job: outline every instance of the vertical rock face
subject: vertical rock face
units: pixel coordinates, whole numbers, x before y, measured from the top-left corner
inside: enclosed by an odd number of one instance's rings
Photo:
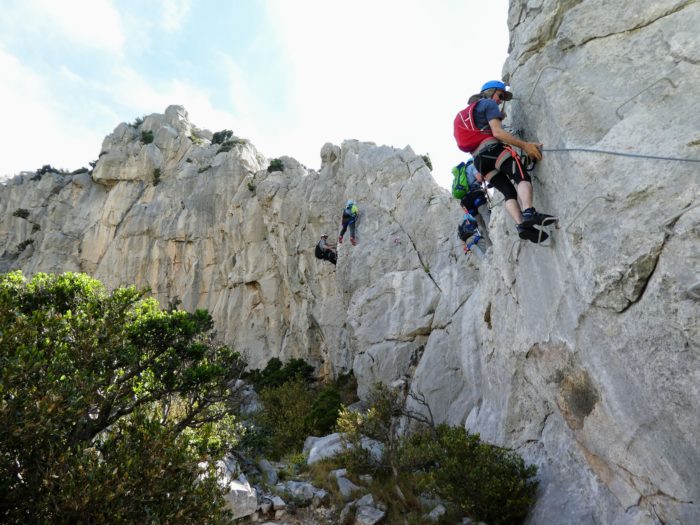
[[[700,452],[696,444],[700,429],[699,297],[700,221],[698,163],[626,156],[636,154],[684,159],[700,159],[698,116],[700,3],[639,1],[631,8],[598,1],[511,1],[511,53],[503,72],[516,93],[506,122],[526,138],[544,143],[545,156],[534,172],[535,206],[562,218],[549,248],[520,243],[502,206],[494,207],[489,235],[493,245],[485,261],[464,256],[455,234],[460,206],[434,182],[422,158],[411,151],[352,141],[322,146],[320,171],[308,170],[290,157],[281,158],[285,171],[267,171],[268,161],[247,142],[234,136],[226,147],[210,143],[211,134],[193,127],[180,106],[146,118],[138,129],[122,123],[105,141],[93,175],[22,174],[0,189],[0,264],[3,270],[88,272],[111,286],[133,283],[148,288],[164,304],[178,298],[186,309],[207,308],[213,313],[220,337],[246,355],[253,367],[263,366],[270,357],[305,357],[327,375],[354,369],[362,396],[376,380],[394,384],[425,398],[436,420],[466,426],[489,441],[514,448],[539,467],[541,490],[529,524],[605,523],[610,524],[700,523]],[[313,249],[321,233],[337,236],[340,210],[348,197],[359,205],[358,246],[341,245],[337,267],[314,258]],[[154,133],[151,144],[142,140],[144,130]],[[581,150],[613,151],[624,155],[599,154]]]

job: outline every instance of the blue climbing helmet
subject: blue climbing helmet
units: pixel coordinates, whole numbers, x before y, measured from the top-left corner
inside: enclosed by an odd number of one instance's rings
[[[346,208],[348,208],[352,207],[355,203],[355,201],[351,199],[346,202]]]
[[[503,98],[505,100],[512,100],[512,94],[509,90],[508,92],[506,84],[501,81],[495,80],[486,82],[481,89],[481,93],[489,89],[498,89],[504,91],[505,94]]]

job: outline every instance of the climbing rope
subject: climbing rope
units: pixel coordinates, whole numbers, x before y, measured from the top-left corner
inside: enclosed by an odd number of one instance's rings
[[[545,148],[540,151],[547,152],[581,152],[602,154],[627,157],[646,159],[686,162],[700,162],[700,159],[695,159],[672,157],[640,154],[636,153],[629,153],[587,148]]]

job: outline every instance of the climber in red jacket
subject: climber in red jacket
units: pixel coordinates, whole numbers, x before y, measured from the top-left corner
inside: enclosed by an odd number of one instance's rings
[[[504,130],[501,123],[506,114],[499,109],[499,104],[512,98],[512,94],[502,81],[488,81],[482,87],[480,93],[471,97],[469,106],[457,114],[454,123],[454,135],[460,150],[473,154],[475,166],[488,182],[504,195],[506,209],[516,223],[519,237],[536,243],[546,240],[549,235],[533,226],[544,225],[557,221],[553,216],[537,212],[532,205],[533,194],[530,176],[522,164],[518,154],[511,146],[519,147],[531,160],[542,160],[541,144],[521,140]]]

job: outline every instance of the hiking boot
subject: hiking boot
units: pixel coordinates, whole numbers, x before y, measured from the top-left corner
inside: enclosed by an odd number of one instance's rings
[[[355,237],[351,236],[350,239],[351,244],[354,246],[357,244],[357,241]]]
[[[338,244],[342,244],[343,242],[343,236],[339,236],[338,239]]]
[[[522,214],[523,220],[522,225],[527,226],[542,225],[546,225],[557,221],[557,218],[551,215],[539,213],[535,209],[531,207],[523,211]]]
[[[524,224],[517,225],[517,229],[519,238],[529,240],[534,243],[540,243],[545,241],[549,236],[546,232],[537,229],[532,226],[527,226],[523,223]]]

